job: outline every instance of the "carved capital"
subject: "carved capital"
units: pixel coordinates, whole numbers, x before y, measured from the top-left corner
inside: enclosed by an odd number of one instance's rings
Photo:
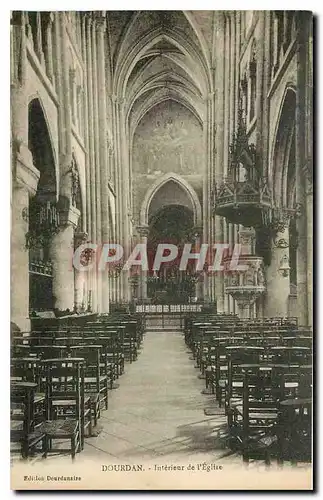
[[[284,233],[287,228],[288,228],[291,218],[295,216],[296,212],[294,209],[274,208],[273,211],[272,220],[270,224],[270,228],[274,237],[275,237],[280,233]]]
[[[68,226],[72,225],[74,228],[77,227],[78,220],[80,215],[80,211],[75,207],[70,205],[69,209],[61,209],[59,210],[60,222],[60,226]]]
[[[147,237],[149,233],[149,226],[137,226],[137,228],[136,228],[138,232],[141,237]]]

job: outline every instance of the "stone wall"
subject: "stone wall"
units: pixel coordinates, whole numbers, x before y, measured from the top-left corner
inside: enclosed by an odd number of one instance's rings
[[[181,104],[169,100],[157,105],[145,115],[139,124],[134,136],[132,152],[132,170],[133,212],[138,223],[141,204],[146,193],[150,186],[167,173],[173,172],[184,178],[196,191],[201,201],[202,197],[202,179],[204,168],[203,130],[197,118]]]

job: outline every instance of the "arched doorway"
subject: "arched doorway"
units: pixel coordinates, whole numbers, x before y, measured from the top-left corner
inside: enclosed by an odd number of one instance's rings
[[[165,175],[153,184],[147,192],[142,205],[140,214],[142,225],[148,229],[147,244],[149,267],[147,278],[147,297],[153,301],[174,303],[187,302],[196,296],[196,284],[195,261],[189,261],[185,272],[179,269],[184,244],[192,244],[191,252],[195,252],[195,244],[198,243],[197,232],[202,220],[201,207],[197,194],[187,181],[176,174],[172,173]],[[168,263],[162,263],[158,272],[153,270],[153,264],[157,248],[160,243],[173,244],[178,248],[177,258]]]
[[[50,254],[50,245],[52,236],[57,232],[59,223],[58,214],[56,210],[57,192],[57,185],[54,155],[47,125],[42,107],[39,99],[34,99],[29,103],[28,114],[28,147],[32,154],[34,166],[39,170],[40,174],[36,195],[29,199],[28,220],[28,231],[26,237],[26,244],[29,250],[29,308],[31,312],[36,311],[52,310],[54,306],[53,289],[53,275]]]
[[[177,303],[188,302],[191,298],[195,296],[195,282],[193,281],[194,269],[192,262],[189,265],[186,271],[180,271],[179,266],[183,249],[184,243],[194,243],[194,225],[193,212],[188,208],[182,205],[169,205],[160,209],[152,216],[149,224],[148,245],[148,257],[150,273],[148,278],[147,289],[147,293],[148,297],[157,302]],[[157,248],[160,243],[165,244],[174,244],[178,249],[178,253],[177,258],[170,262],[162,263],[158,272],[152,270]]]

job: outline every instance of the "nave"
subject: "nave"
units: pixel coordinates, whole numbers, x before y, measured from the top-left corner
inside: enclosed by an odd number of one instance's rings
[[[232,464],[281,465],[285,464],[302,465],[311,462],[312,350],[312,331],[298,325],[296,319],[266,318],[262,320],[242,320],[235,316],[202,312],[179,317],[178,327],[168,325],[170,318],[163,318],[163,327],[156,322],[153,328],[144,314],[117,314],[109,316],[69,318],[55,330],[35,331],[28,336],[18,335],[12,337],[13,355],[11,360],[12,420],[12,440],[19,444],[21,457],[28,460],[49,459],[68,454],[78,462],[91,458],[104,463],[136,463],[141,462],[159,463],[160,459],[176,462]],[[67,449],[62,447],[62,441],[71,445]]]
[[[211,397],[201,394],[205,382],[198,378],[198,373],[185,345],[182,331],[147,331],[138,362],[131,364],[123,378],[121,387],[111,394],[108,411],[104,413],[100,421],[102,429],[98,437],[86,440],[84,455],[94,455],[106,460],[112,461],[116,458],[123,463],[137,463],[141,461],[166,462],[170,463],[178,461],[208,462],[228,460],[224,448],[224,442],[218,439],[217,434],[225,422],[224,414],[221,410],[217,418],[204,416],[204,408]]]

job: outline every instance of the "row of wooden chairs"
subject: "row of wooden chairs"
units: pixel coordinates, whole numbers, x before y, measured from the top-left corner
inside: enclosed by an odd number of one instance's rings
[[[244,462],[248,462],[252,458],[264,458],[266,463],[270,465],[271,457],[275,457],[281,465],[285,459],[292,462],[311,460],[311,367],[299,367],[296,373],[291,374],[288,369],[279,367],[264,371],[255,365],[248,365],[241,369],[241,387],[238,392],[236,387],[234,397],[229,400],[226,412],[228,423],[231,448],[237,449],[241,452]],[[295,426],[292,432],[290,432],[291,427]]]
[[[12,441],[21,443],[21,454],[25,458],[41,444],[43,456],[53,449],[53,443],[57,440],[70,440],[69,451],[74,459],[75,454],[83,449],[85,435],[90,436],[100,417],[102,409],[108,409],[108,390],[116,387],[115,381],[124,371],[125,358],[131,362],[137,358],[144,331],[144,324],[137,318],[122,316],[118,326],[116,316],[110,323],[107,318],[86,323],[81,328],[69,325],[68,329],[58,329],[32,332],[29,336],[21,335],[12,338],[11,367],[11,405]],[[60,445],[59,452],[65,451]]]
[[[188,346],[192,351],[199,367],[202,363],[206,353],[213,342],[213,339],[217,338],[227,343],[243,343],[247,342],[252,344],[262,346],[269,345],[300,346],[306,347],[312,345],[312,331],[301,329],[295,326],[277,325],[254,326],[253,321],[250,325],[243,327],[238,325],[216,320],[209,319],[209,321],[203,322],[194,322],[192,325],[190,339]]]
[[[223,410],[227,418],[229,442],[230,446],[241,451],[244,460],[248,461],[251,456],[264,455],[267,464],[270,460],[270,454],[274,453],[280,463],[287,458],[292,461],[296,459],[310,459],[311,441],[312,350],[312,332],[307,328],[300,328],[295,320],[270,318],[262,320],[241,321],[230,315],[200,315],[187,318],[185,325],[185,340],[200,371],[199,378],[205,378],[206,388],[203,392],[214,394],[215,402]],[[291,422],[296,423],[291,433]]]
[[[236,331],[241,333],[248,334],[254,333],[265,336],[267,331],[279,330],[283,333],[284,331],[288,335],[293,332],[297,331],[301,331],[305,334],[307,329],[299,326],[296,318],[268,318],[242,319],[230,314],[224,314],[220,315],[214,314],[199,313],[186,316],[184,322],[184,329],[185,341],[189,348],[194,349],[194,344],[201,328],[211,328],[219,330],[222,337],[225,333],[232,334]]]
[[[83,449],[85,434],[91,435],[92,428],[91,407],[91,398],[85,391],[85,380],[84,371],[85,361],[81,358],[62,358],[56,359],[41,360],[41,365],[44,377],[45,393],[38,393],[38,382],[34,382],[11,380],[11,422],[15,424],[11,431],[11,441],[20,443],[22,457],[26,459],[40,442],[42,446],[41,450],[45,458],[54,448],[53,440],[57,444],[57,440],[70,443],[69,447],[65,448],[59,443],[58,453],[70,451],[72,458]]]

